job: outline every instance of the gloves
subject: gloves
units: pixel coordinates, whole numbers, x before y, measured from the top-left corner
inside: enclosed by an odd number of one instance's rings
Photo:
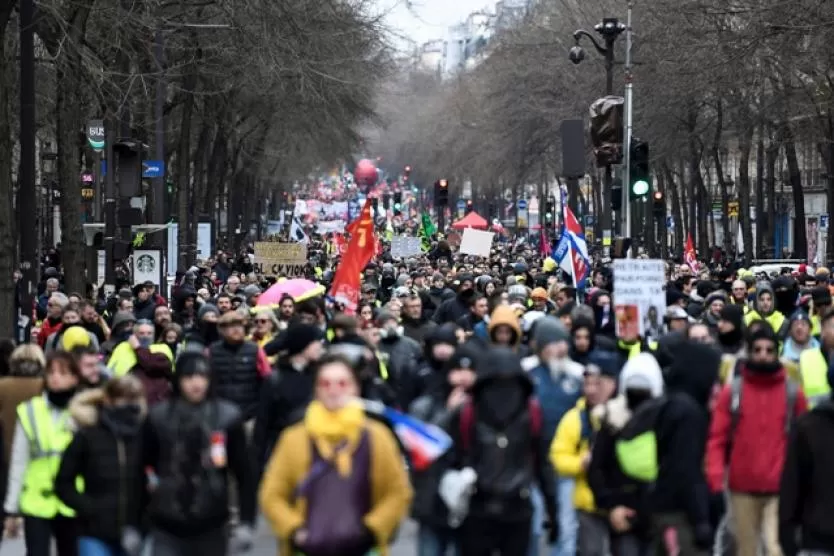
[[[121,545],[127,556],[137,556],[141,553],[143,542],[142,534],[134,527],[127,527],[122,531]]]
[[[238,525],[233,529],[230,540],[229,550],[231,554],[245,553],[251,550],[254,542],[254,533],[252,528],[247,525]]]

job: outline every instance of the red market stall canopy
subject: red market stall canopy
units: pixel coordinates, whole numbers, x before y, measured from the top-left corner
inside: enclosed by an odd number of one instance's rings
[[[485,230],[488,226],[487,221],[482,217],[473,211],[460,220],[456,222],[452,225],[452,228],[460,230],[467,228],[472,228]]]

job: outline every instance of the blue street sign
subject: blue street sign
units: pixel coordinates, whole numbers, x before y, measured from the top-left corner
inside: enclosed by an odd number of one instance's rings
[[[594,226],[595,220],[593,215],[586,215],[584,218],[584,224],[586,227],[590,227]]]
[[[520,210],[526,210],[528,206],[527,200],[523,199],[519,199],[517,202],[517,208]]]
[[[674,217],[672,216],[667,216],[666,219],[666,225],[667,229],[674,229]]]
[[[827,214],[821,214],[819,218],[819,227],[822,229],[828,229],[829,225],[829,215]]]
[[[466,203],[463,199],[459,199],[457,202],[457,208],[460,210],[462,210],[466,208]]]
[[[165,166],[164,161],[160,160],[150,160],[142,162],[142,178],[158,178],[163,176],[165,172]]]
[[[165,166],[164,161],[154,160],[151,160],[142,162],[142,178],[150,179],[153,178],[158,178],[164,176],[165,172]],[[101,176],[106,176],[107,172],[107,161],[105,159],[101,161]]]

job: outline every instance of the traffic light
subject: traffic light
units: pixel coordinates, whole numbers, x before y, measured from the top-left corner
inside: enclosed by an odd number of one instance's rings
[[[644,197],[648,194],[651,188],[651,182],[649,166],[649,144],[635,138],[631,145],[630,154],[630,197],[633,199]]]
[[[665,219],[667,209],[664,194],[660,191],[655,191],[653,195],[653,214],[654,218],[659,219]]]
[[[470,214],[473,210],[473,201],[470,199],[466,201],[465,215],[466,214]]]
[[[449,195],[448,188],[449,185],[447,179],[441,179],[435,182],[435,190],[434,195],[435,205],[438,207],[444,207],[448,206]]]
[[[386,193],[383,196],[383,208],[387,211],[390,207],[390,202],[391,198],[390,194]]]
[[[545,205],[545,220],[547,224],[552,224],[555,214],[555,203],[552,201],[547,201]]]
[[[400,215],[402,207],[402,192],[394,192],[393,199],[394,203],[393,208],[394,215]]]

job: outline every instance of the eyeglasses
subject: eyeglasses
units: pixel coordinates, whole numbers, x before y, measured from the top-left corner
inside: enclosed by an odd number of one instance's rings
[[[335,379],[337,380],[322,378],[317,379],[317,387],[323,389],[328,390],[334,388],[341,390],[346,389],[349,385],[349,381],[346,379]]]

